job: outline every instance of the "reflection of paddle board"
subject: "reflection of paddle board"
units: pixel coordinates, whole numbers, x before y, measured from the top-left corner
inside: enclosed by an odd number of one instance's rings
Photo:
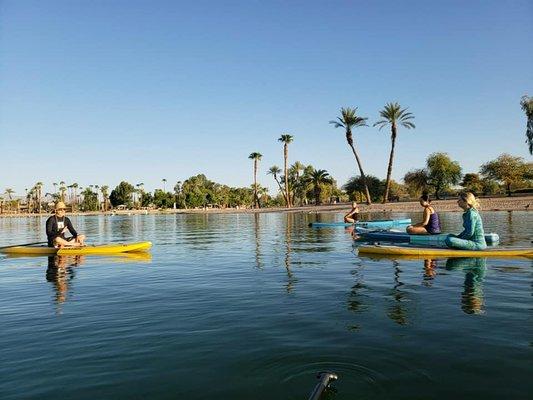
[[[354,223],[336,222],[314,222],[309,225],[312,227],[342,227],[353,226],[367,228],[381,228],[383,229],[401,225],[407,225],[411,223],[411,219],[399,219],[395,220],[384,220],[362,221],[358,221]]]
[[[371,254],[394,255],[430,256],[441,257],[508,257],[517,256],[533,258],[533,248],[515,247],[502,247],[490,248],[483,250],[463,250],[447,248],[420,247],[404,245],[393,246],[375,245],[363,245],[358,247],[359,254]]]
[[[90,245],[82,247],[69,247],[58,249],[53,247],[41,246],[18,246],[2,249],[0,252],[7,254],[30,255],[109,255],[121,253],[138,252],[147,251],[152,246],[151,242],[138,242],[134,243],[117,243],[101,245]]]

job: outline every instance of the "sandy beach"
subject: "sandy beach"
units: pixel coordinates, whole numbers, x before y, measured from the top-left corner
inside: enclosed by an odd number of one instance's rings
[[[285,212],[297,213],[298,212],[314,212],[318,213],[337,212],[341,212],[350,208],[350,203],[333,204],[316,206],[312,205],[299,207],[293,207],[289,209],[282,207],[273,208],[247,209],[237,209],[231,208],[221,209],[217,208],[207,209],[187,209],[145,210],[117,210],[106,212],[81,212],[67,213],[70,215],[133,215],[156,214],[203,214],[207,213],[211,214],[226,213],[262,213]],[[533,196],[530,195],[526,196],[479,198],[483,211],[528,211],[532,208]],[[387,212],[410,212],[422,211],[418,201],[410,201],[408,202],[393,202],[385,204],[375,203],[369,206],[364,204],[358,204],[362,213]],[[457,204],[457,200],[455,199],[435,200],[431,203],[438,211],[459,212],[461,211]],[[9,217],[13,218],[22,217],[31,217],[46,216],[50,213],[32,214],[3,213],[0,217]]]

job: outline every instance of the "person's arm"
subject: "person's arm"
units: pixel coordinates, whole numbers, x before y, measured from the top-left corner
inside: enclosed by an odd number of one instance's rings
[[[55,239],[56,236],[57,238],[57,233],[55,228],[54,230],[54,220],[53,218],[49,218],[46,222],[46,234],[48,238]]]
[[[69,218],[67,217],[65,217],[66,226],[74,238],[77,238],[78,234],[74,228]]]
[[[459,238],[464,239],[471,239],[474,233],[474,216],[471,210],[468,211],[463,214],[463,225],[464,229],[458,236]]]
[[[418,227],[424,227],[429,223],[430,215],[431,215],[429,210],[426,208],[425,207],[423,214],[423,221],[419,223],[418,223],[411,226]]]

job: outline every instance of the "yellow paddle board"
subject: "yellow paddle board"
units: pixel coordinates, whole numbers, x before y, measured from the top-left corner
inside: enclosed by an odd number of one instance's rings
[[[516,256],[533,258],[533,248],[503,247],[488,248],[484,250],[463,250],[447,248],[416,247],[412,246],[372,245],[363,245],[358,247],[360,254],[401,255],[417,256],[452,257],[509,257]]]
[[[18,246],[2,249],[0,252],[7,254],[34,255],[99,255],[147,251],[152,246],[152,242],[144,241],[146,242],[126,243],[117,243],[101,245],[90,245],[82,247],[69,247],[58,249],[53,247],[41,246]]]

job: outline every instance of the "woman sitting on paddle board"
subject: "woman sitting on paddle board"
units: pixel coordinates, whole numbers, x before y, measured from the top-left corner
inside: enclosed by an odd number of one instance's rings
[[[458,235],[450,235],[447,237],[445,242],[448,247],[453,248],[467,250],[482,250],[487,247],[485,237],[482,220],[478,211],[480,207],[479,202],[471,192],[468,192],[459,194],[458,204],[464,211],[462,218],[464,230]]]
[[[423,221],[417,224],[408,226],[405,231],[409,234],[417,235],[438,234],[441,232],[439,216],[431,205],[431,200],[428,194],[424,194],[419,198],[420,205],[424,207]]]
[[[84,245],[85,236],[77,233],[72,224],[69,218],[65,216],[66,207],[63,202],[57,202],[55,209],[55,214],[48,218],[46,222],[46,232],[48,240],[48,247],[80,247]],[[67,229],[73,237],[66,238],[65,234]]]
[[[352,202],[352,208],[344,217],[344,222],[347,223],[355,223],[358,219],[359,213],[359,209],[356,202],[354,202],[356,201]]]

